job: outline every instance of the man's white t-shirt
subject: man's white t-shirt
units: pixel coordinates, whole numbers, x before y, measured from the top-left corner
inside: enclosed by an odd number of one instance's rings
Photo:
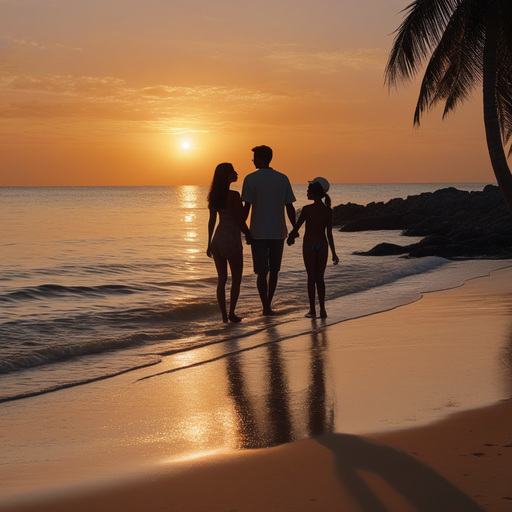
[[[241,200],[252,205],[250,228],[251,235],[255,239],[285,239],[287,235],[287,230],[285,216],[285,206],[296,201],[288,177],[272,168],[260,169],[246,176],[243,184]]]

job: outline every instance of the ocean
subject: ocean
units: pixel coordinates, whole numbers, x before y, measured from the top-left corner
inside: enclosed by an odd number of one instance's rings
[[[206,204],[207,186],[166,187],[0,187],[0,402],[17,400],[110,377],[151,365],[157,375],[161,361],[175,358],[174,367],[187,367],[187,353],[215,343],[219,354],[231,353],[235,338],[243,351],[251,347],[251,335],[265,331],[267,343],[286,339],[309,331],[303,315],[309,310],[300,240],[292,247],[286,246],[273,308],[277,315],[262,318],[249,247],[244,245],[244,276],[237,314],[244,318],[241,324],[223,324],[215,297],[216,273],[213,261],[206,256],[208,210]],[[340,264],[326,269],[328,325],[383,311],[418,300],[422,293],[459,286],[468,280],[511,265],[512,260],[487,260],[451,261],[436,257],[410,259],[397,256],[375,257],[353,255],[354,251],[366,251],[381,242],[408,244],[420,239],[402,237],[399,231],[344,233],[335,228],[333,233]],[[332,184],[330,192],[333,205],[350,202],[361,204],[408,196],[452,186],[464,190],[482,190],[486,183],[462,184]],[[297,209],[307,204],[306,185],[293,185]]]

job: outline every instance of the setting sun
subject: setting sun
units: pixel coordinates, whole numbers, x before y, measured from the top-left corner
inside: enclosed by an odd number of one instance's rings
[[[251,148],[262,143],[273,148],[275,169],[288,173],[292,184],[311,180],[311,169],[322,169],[322,175],[332,183],[433,182],[484,182],[494,179],[486,149],[480,102],[472,101],[444,121],[438,111],[422,121],[421,130],[413,130],[413,113],[420,85],[417,81],[396,95],[383,86],[384,72],[395,31],[408,0],[365,0],[361,3],[323,0],[319,4],[308,2],[298,11],[291,0],[284,0],[277,11],[269,1],[255,14],[250,4],[226,2],[153,2],[114,0],[53,0],[51,9],[39,0],[0,1],[0,60],[7,63],[0,71],[0,186],[207,185],[218,162],[232,162],[242,177],[253,170]],[[272,23],[267,24],[267,10],[272,11]]]

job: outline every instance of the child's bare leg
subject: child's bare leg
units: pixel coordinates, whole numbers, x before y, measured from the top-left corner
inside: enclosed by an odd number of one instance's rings
[[[325,283],[323,279],[321,281],[317,281],[317,289],[319,301],[320,313],[320,317],[322,318],[326,318],[327,314],[325,308]]]
[[[303,258],[307,274],[307,288],[310,307],[309,311],[306,315],[306,317],[316,317],[315,297],[316,273],[317,262],[316,264],[317,255],[316,252],[307,246],[303,245]]]
[[[307,290],[308,288],[308,296],[310,307],[308,313],[304,316],[312,318],[316,317],[315,294],[315,280],[314,276],[312,276],[308,275]]]
[[[316,286],[318,294],[319,305],[320,309],[320,318],[326,318],[327,314],[325,308],[325,285],[324,276],[327,263],[328,255],[328,249],[327,244],[318,252],[317,256],[316,279]]]

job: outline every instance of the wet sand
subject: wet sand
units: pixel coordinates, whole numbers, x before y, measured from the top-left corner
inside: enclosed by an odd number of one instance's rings
[[[141,380],[155,370],[147,369],[117,378],[1,406],[2,462],[0,469],[0,510],[126,510],[366,510],[511,510],[512,408],[511,338],[512,326],[512,270],[507,268],[453,290],[428,294],[416,303],[391,311],[327,327],[313,322],[312,333],[260,347],[181,371]],[[237,340],[233,348],[243,350],[245,340]],[[210,358],[219,356],[213,346]]]

